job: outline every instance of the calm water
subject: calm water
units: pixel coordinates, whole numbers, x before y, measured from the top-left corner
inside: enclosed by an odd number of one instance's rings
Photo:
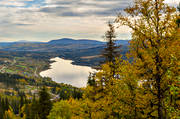
[[[72,85],[78,87],[84,87],[86,86],[89,74],[89,72],[94,72],[95,70],[89,67],[85,66],[79,66],[70,64],[73,62],[70,60],[65,60],[61,58],[57,57],[52,59],[51,60],[51,61],[55,61],[56,62],[52,63],[50,69],[47,70],[40,73],[41,76],[46,77],[51,77],[53,81],[55,81],[59,83],[71,84]]]

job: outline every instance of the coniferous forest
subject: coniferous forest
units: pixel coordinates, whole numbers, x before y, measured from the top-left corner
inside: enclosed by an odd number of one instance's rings
[[[119,13],[113,22],[108,22],[108,28],[104,35],[104,39],[107,43],[102,55],[106,61],[100,63],[99,70],[95,73],[90,73],[88,80],[87,88],[78,88],[63,84],[58,84],[47,78],[45,79],[39,79],[9,74],[0,74],[0,84],[2,83],[6,84],[6,88],[13,89],[16,91],[7,91],[3,94],[0,95],[0,119],[179,119],[180,117],[180,37],[180,5],[178,8],[172,7],[165,3],[164,0],[134,0],[133,5],[124,9],[124,13]],[[117,49],[122,48],[115,45],[116,37],[116,30],[118,30],[121,26],[126,26],[130,28],[132,38],[129,42],[129,50],[126,54],[126,58],[122,58],[121,52]],[[20,89],[27,85],[38,87],[39,91],[36,93],[28,93]],[[55,99],[56,96],[60,98]]]

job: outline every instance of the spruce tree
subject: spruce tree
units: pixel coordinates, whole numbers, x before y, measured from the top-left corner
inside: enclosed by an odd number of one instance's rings
[[[40,90],[39,95],[39,115],[40,119],[47,119],[47,115],[48,116],[50,111],[52,107],[52,103],[50,99],[51,99],[50,96],[50,94],[48,93],[46,88],[44,87]]]
[[[105,48],[104,49],[103,54],[102,54],[105,58],[105,63],[109,63],[111,68],[111,73],[113,77],[115,74],[116,68],[115,63],[115,59],[119,57],[120,57],[120,52],[117,50],[122,46],[117,46],[115,42],[116,40],[115,41],[116,36],[115,33],[115,29],[114,25],[110,22],[108,22],[108,24],[109,30],[107,30],[104,37],[107,43]]]
[[[178,27],[180,27],[180,19],[179,17],[176,22],[177,22]],[[177,8],[179,13],[180,11],[180,2],[178,7]],[[180,13],[179,16],[180,17]]]
[[[109,29],[110,30],[106,31],[104,38],[105,36],[106,43],[107,41],[106,48],[104,50],[103,55],[105,58],[106,59],[105,62],[113,62],[115,61],[115,57],[118,57],[119,56],[119,52],[116,50],[120,47],[116,46],[115,42],[115,38],[116,38],[114,25],[110,22],[108,22],[108,25]]]

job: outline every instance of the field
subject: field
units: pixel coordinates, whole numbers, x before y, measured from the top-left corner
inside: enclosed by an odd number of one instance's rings
[[[43,59],[37,59],[30,57],[13,57],[15,58],[10,59],[12,58],[6,59],[8,58],[2,58],[0,59],[2,63],[0,65],[0,72],[2,73],[19,74],[23,76],[34,77],[39,77],[39,73],[44,70],[47,69],[48,69],[50,61]]]

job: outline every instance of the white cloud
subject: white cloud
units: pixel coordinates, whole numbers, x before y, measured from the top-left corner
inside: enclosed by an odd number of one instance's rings
[[[2,0],[4,1],[0,1],[0,5],[3,6],[13,6],[20,7],[25,6],[25,3],[21,1],[14,1],[10,0],[6,1],[8,0]]]
[[[39,0],[0,0],[0,32],[1,32],[0,36],[0,40],[4,39],[15,40],[38,40],[45,41],[58,38],[66,37],[77,38],[81,38],[98,39],[103,40],[102,37],[107,29],[107,25],[106,24],[108,20],[112,20],[116,17],[116,13],[120,12],[124,8],[132,4],[132,0],[43,0],[45,1]],[[124,39],[129,39],[130,37],[129,30],[126,26],[118,30],[119,38]],[[169,3],[173,4],[172,0],[165,0]],[[173,0],[176,2],[179,0]]]

